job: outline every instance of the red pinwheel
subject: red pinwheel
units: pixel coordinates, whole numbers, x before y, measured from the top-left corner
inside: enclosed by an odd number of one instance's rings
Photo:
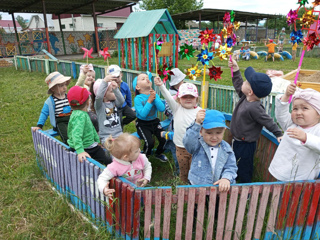
[[[221,67],[217,67],[213,66],[210,69],[209,67],[209,71],[210,81],[213,77],[216,82],[218,80],[216,79],[221,79],[221,75],[223,72],[222,70],[221,72]]]
[[[320,42],[319,38],[318,40],[316,35],[313,31],[313,33],[308,36],[310,37],[305,37],[303,41],[304,46],[308,47],[307,48],[307,51],[309,51],[313,49],[314,45],[318,45]]]
[[[167,66],[167,64],[163,64],[162,68],[161,66],[160,68],[157,73],[158,73],[159,77],[161,77],[162,78],[163,76],[163,81],[165,84],[166,82],[170,77],[170,75],[174,75],[174,73],[170,70],[174,67],[170,66]]]
[[[93,48],[92,48],[89,50],[85,48],[82,48],[82,49],[84,52],[83,58],[87,57],[87,66],[88,64],[88,57],[93,58],[91,55],[93,51]]]
[[[104,49],[100,51],[100,54],[104,57],[104,61],[108,60],[107,59],[107,58],[111,58],[111,56],[109,52],[108,51],[108,47],[104,48]]]
[[[229,24],[231,19],[230,18],[230,13],[229,12],[225,12],[225,14],[223,18],[223,22],[228,24],[228,22]]]
[[[213,29],[209,30],[207,27],[206,30],[202,31],[200,31],[200,34],[198,38],[202,39],[201,40],[201,44],[205,44],[208,45],[208,43],[213,41],[214,36],[213,31]]]

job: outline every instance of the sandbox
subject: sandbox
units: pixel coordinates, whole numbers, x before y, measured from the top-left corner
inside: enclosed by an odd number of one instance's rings
[[[297,83],[299,87],[303,89],[310,88],[311,88],[320,92],[320,71],[314,70],[305,70],[301,69],[299,74]],[[287,80],[293,81],[295,78],[297,71],[297,69],[296,69],[287,74],[282,77],[283,78]]]

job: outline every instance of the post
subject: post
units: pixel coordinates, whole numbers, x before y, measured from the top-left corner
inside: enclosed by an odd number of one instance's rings
[[[247,19],[246,17],[245,28],[245,40],[248,41],[247,36]]]
[[[274,33],[274,39],[276,38],[276,34],[277,24],[276,26],[277,22],[277,18],[275,18],[275,22]]]
[[[62,27],[61,23],[61,19],[60,14],[58,14],[59,26],[62,40],[64,52],[65,56],[67,54],[66,51],[65,43],[64,38]]]
[[[47,40],[48,52],[51,53],[51,49],[49,35],[47,23],[46,12],[45,4],[45,0],[42,0],[43,13],[45,26],[46,36]]]
[[[219,16],[218,14],[218,18],[217,25],[218,33],[220,33],[220,25]]]
[[[99,51],[100,50],[99,41],[98,31],[97,22],[97,17],[95,11],[95,6],[93,1],[92,6],[93,13],[94,25],[95,31],[96,41],[97,53],[98,57],[100,56]]]
[[[201,32],[201,12],[199,12],[199,29]]]
[[[266,37],[264,38],[268,39],[268,17],[266,20]]]
[[[18,43],[18,47],[20,55],[23,55],[21,53],[21,49],[20,45],[19,36],[17,32],[16,21],[15,23],[14,13],[11,13],[14,26],[15,33],[16,35],[16,39]]]
[[[256,43],[258,40],[258,27],[259,21],[260,20],[256,19]]]

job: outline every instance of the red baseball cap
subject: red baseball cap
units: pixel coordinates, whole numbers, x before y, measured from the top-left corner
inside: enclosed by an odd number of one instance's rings
[[[272,43],[273,41],[273,39],[270,39],[269,42]]]
[[[68,92],[67,96],[70,106],[78,106],[83,104],[88,98],[91,93],[85,88],[78,86],[73,86]],[[75,100],[79,102],[77,103],[71,104],[71,100],[72,101]]]

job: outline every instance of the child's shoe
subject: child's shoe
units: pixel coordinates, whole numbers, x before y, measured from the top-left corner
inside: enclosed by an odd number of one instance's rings
[[[155,157],[162,162],[168,162],[168,158],[163,154],[158,154],[160,155],[156,155]]]

